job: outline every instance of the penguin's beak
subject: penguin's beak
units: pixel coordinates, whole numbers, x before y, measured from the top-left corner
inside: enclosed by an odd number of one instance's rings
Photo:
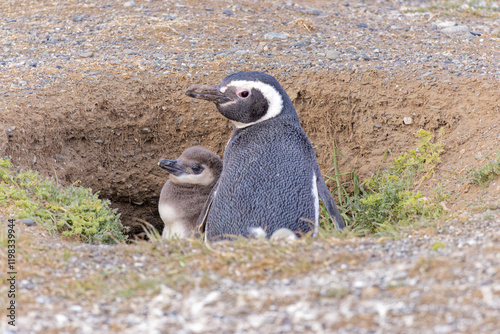
[[[158,164],[161,168],[166,170],[171,174],[177,176],[183,173],[184,173],[178,161],[177,160],[161,159]]]
[[[224,94],[220,91],[220,85],[192,85],[186,90],[185,94],[191,97],[196,98],[202,99],[214,102],[220,102],[221,100],[226,98]]]

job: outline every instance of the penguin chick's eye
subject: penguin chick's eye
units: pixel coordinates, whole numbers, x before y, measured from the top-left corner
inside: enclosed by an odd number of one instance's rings
[[[247,98],[250,94],[251,93],[247,90],[242,90],[238,92],[237,91],[237,95],[242,98]]]
[[[201,173],[203,169],[201,166],[197,165],[193,165],[192,168],[191,168],[194,173],[197,174]]]

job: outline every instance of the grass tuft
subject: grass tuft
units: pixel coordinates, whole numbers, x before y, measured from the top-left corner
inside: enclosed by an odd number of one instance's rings
[[[88,188],[72,186],[62,187],[56,184],[53,180],[40,178],[37,172],[31,170],[25,171],[17,171],[11,164],[9,159],[0,159],[0,206],[7,207],[7,213],[12,217],[17,219],[28,218],[36,221],[47,230],[53,233],[59,233],[67,237],[79,237],[83,242],[112,244],[118,242],[122,242],[126,239],[125,232],[116,209],[110,209],[108,200],[102,200]]]
[[[481,167],[477,170],[473,169],[470,173],[470,177],[473,183],[482,186],[486,185],[490,181],[496,177],[500,175],[500,152],[497,152],[496,157],[492,160],[488,161],[485,165]]]
[[[429,131],[419,130],[415,134],[420,140],[417,148],[401,154],[392,161],[390,167],[384,170],[379,169],[375,175],[361,183],[354,169],[346,173],[339,173],[338,166],[338,157],[346,158],[334,146],[334,163],[335,177],[328,178],[335,181],[337,186],[336,191],[340,211],[348,227],[346,233],[362,235],[373,234],[393,234],[395,228],[408,225],[420,218],[434,219],[442,215],[443,209],[439,203],[447,197],[440,191],[436,191],[432,199],[426,198],[418,189],[422,182],[430,177],[434,172],[435,167],[440,161],[440,155],[444,152],[441,132],[436,141]],[[350,176],[350,182],[342,182],[340,178],[346,175]],[[331,229],[324,220],[322,225],[324,229]],[[350,186],[354,187],[351,192],[346,189]],[[383,162],[388,154],[387,150],[383,158]]]
[[[446,246],[446,244],[442,242],[435,240],[434,245],[433,243],[432,250],[435,251],[436,251],[442,248],[445,248]]]
[[[440,0],[436,1],[432,1],[427,4],[426,5],[430,12],[436,12],[444,16],[458,17],[477,16],[493,18],[498,18],[499,14],[499,11],[494,0]]]

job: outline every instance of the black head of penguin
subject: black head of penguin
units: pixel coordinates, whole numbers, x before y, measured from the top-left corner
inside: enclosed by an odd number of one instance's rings
[[[196,146],[187,149],[175,160],[163,159],[159,161],[158,165],[163,169],[167,170],[171,175],[170,179],[175,183],[183,185],[196,185],[213,186],[219,177],[222,170],[222,162],[216,154],[202,147]]]
[[[238,72],[225,77],[219,85],[193,85],[186,90],[186,94],[191,97],[204,99],[214,102],[219,112],[224,116],[233,121],[237,128],[241,128],[279,116],[289,116],[297,118],[296,112],[290,99],[284,90],[275,78],[265,73],[248,71],[250,72]]]

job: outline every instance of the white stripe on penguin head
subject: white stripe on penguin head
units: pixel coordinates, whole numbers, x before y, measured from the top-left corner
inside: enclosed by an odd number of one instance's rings
[[[238,128],[244,128],[264,121],[275,117],[280,114],[283,108],[283,99],[280,93],[272,86],[258,81],[253,81],[239,80],[230,82],[227,86],[233,86],[250,90],[255,89],[261,92],[268,102],[268,109],[265,115],[261,118],[254,122],[246,123],[242,123],[233,121],[234,126]]]

